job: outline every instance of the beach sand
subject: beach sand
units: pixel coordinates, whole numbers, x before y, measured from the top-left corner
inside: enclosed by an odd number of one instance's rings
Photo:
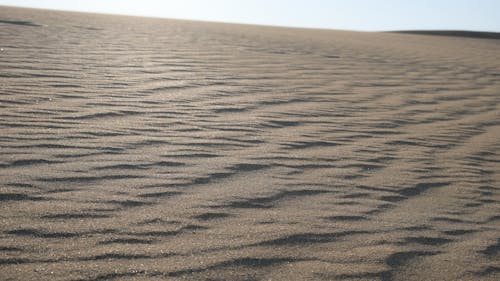
[[[298,29],[50,11],[0,7],[0,280],[409,280],[500,280],[500,40],[439,36]]]

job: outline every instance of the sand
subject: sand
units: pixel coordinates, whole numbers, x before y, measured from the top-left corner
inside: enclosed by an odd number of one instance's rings
[[[23,9],[0,7],[0,280],[500,280],[500,40],[386,33],[371,33],[238,25]]]

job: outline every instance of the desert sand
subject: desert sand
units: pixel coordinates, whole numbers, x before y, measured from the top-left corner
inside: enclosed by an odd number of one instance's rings
[[[285,28],[76,13],[0,7],[0,280],[455,280],[500,280],[500,40],[457,37]]]

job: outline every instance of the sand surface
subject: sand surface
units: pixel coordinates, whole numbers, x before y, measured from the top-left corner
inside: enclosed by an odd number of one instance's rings
[[[500,41],[470,38],[278,28],[20,9],[0,7],[0,280],[433,280],[500,280]]]

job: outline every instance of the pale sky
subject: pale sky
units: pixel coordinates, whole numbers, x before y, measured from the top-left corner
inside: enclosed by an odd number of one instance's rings
[[[401,30],[443,29],[489,31],[500,32],[500,0],[317,0],[163,0],[20,0],[0,0],[0,5],[32,7],[63,10],[96,12],[118,14],[215,21],[301,27],[374,31]]]

